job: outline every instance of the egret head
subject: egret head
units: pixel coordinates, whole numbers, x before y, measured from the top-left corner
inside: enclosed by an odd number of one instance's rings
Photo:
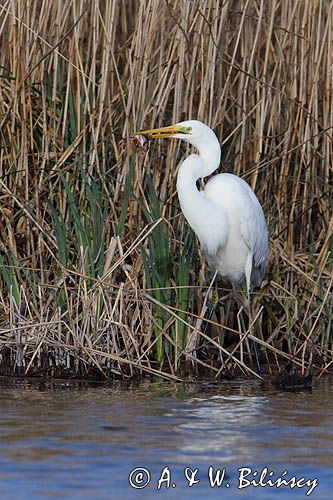
[[[203,145],[207,144],[207,141],[213,140],[217,141],[215,134],[209,127],[200,121],[196,120],[187,120],[170,126],[136,132],[135,135],[147,135],[149,139],[164,138],[172,138],[184,140],[192,144],[200,150]]]
[[[196,120],[188,120],[170,126],[136,132],[135,135],[143,135],[148,136],[149,139],[162,138],[169,138],[180,139],[190,143],[198,150],[205,164],[206,168],[202,168],[203,175],[208,175],[218,167],[221,155],[221,150],[219,142],[214,132],[206,125],[200,121]]]

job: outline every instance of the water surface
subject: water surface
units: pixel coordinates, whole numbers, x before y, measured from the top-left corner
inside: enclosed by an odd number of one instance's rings
[[[108,499],[202,498],[213,499],[250,498],[327,499],[331,497],[333,486],[333,382],[325,379],[311,392],[285,392],[257,382],[241,381],[236,382],[176,384],[161,382],[133,385],[115,384],[109,387],[102,386],[90,387],[65,383],[42,384],[3,380],[0,384],[0,481],[2,498],[27,499],[35,498]],[[256,487],[252,484],[240,489],[240,474],[245,474],[245,467],[252,470],[246,478],[257,481],[264,468],[268,467],[266,478],[275,481],[285,471],[284,479],[300,480],[299,487]],[[149,470],[150,482],[144,489],[136,489],[128,483],[131,470],[141,467],[143,476],[132,474],[132,484],[141,479],[145,482]],[[212,487],[209,478],[210,465],[214,476],[219,468],[225,475],[222,485]],[[306,497],[312,486],[303,484],[316,478],[319,486],[312,485],[313,493]],[[189,487],[190,477],[200,481]],[[157,489],[159,478],[161,488]]]

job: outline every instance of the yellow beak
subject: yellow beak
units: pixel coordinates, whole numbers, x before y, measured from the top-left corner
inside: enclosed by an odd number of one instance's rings
[[[160,138],[164,138],[173,137],[174,135],[183,134],[190,134],[191,132],[191,127],[184,126],[178,125],[174,125],[170,126],[159,128],[148,130],[141,130],[143,131],[134,132],[134,135],[146,135],[151,139]]]

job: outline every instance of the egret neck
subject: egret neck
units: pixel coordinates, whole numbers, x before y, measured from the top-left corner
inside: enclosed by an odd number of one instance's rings
[[[214,133],[207,127],[210,133],[205,135],[205,138],[188,136],[184,139],[193,145],[199,152],[199,154],[193,154],[184,160],[180,167],[177,179],[177,189],[182,211],[189,224],[197,235],[199,239],[204,252],[210,253],[214,253],[217,249],[226,239],[228,232],[228,222],[221,208],[211,201],[206,199],[203,192],[199,191],[196,184],[199,179],[207,176],[214,172],[218,167],[220,162],[221,152],[220,145]],[[222,220],[226,222],[221,225]]]

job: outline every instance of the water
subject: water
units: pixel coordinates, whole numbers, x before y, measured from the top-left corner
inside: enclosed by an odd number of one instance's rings
[[[83,387],[66,384],[38,385],[26,382],[1,381],[0,386],[0,474],[1,498],[20,499],[58,498],[85,499],[181,499],[282,498],[298,499],[302,498],[325,499],[332,498],[333,480],[333,381],[324,380],[311,392],[284,392],[256,382],[197,383],[184,385],[161,382],[128,386],[120,383],[110,387]],[[246,480],[256,480],[265,467],[274,474],[265,478],[275,480],[286,470],[285,478],[299,480],[299,487],[256,487],[252,485],[238,489]],[[143,489],[136,489],[130,486],[128,477],[131,471],[139,466],[149,471],[150,483]],[[222,486],[211,487],[208,472],[210,466],[226,472]],[[251,474],[240,481],[240,469],[246,467],[252,469]],[[200,481],[190,487],[184,473],[186,467],[186,475]],[[142,470],[142,480],[149,474]],[[161,487],[157,489],[159,478]]]

